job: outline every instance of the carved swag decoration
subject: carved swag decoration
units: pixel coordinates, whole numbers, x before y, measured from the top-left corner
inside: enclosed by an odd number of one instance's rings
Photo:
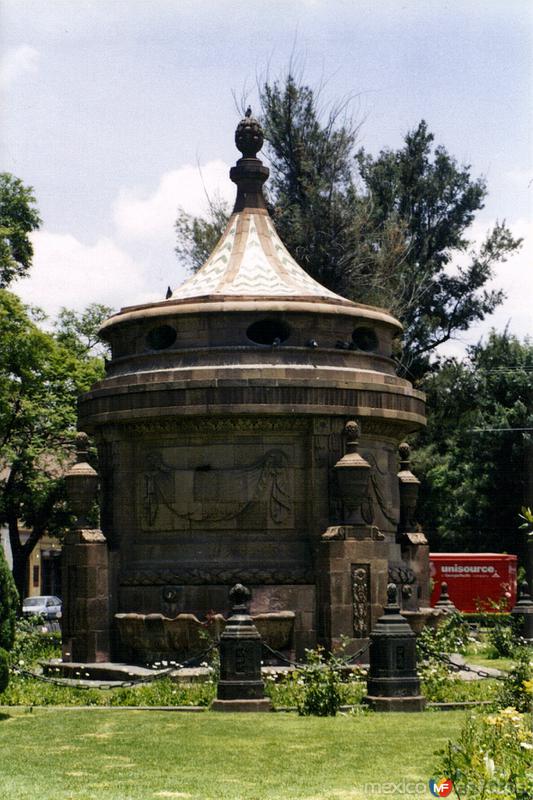
[[[159,451],[148,452],[143,479],[142,511],[144,527],[152,528],[156,526],[161,507],[165,508],[175,517],[192,522],[220,522],[232,519],[248,509],[253,502],[262,499],[266,501],[270,519],[277,524],[283,524],[291,512],[291,501],[287,489],[287,477],[288,457],[281,450],[273,449],[252,464],[240,467],[215,468],[207,465],[189,469],[176,468],[166,463]],[[175,503],[174,495],[175,481],[191,481],[191,489],[186,502]]]

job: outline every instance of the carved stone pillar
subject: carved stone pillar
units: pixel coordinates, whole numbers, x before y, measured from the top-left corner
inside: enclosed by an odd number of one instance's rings
[[[107,543],[101,530],[91,527],[91,517],[96,499],[98,477],[96,472],[87,461],[88,437],[83,432],[76,436],[77,462],[66,475],[67,493],[69,504],[76,517],[74,530],[67,534],[62,553],[63,585],[63,660],[70,662],[104,662],[109,660],[109,584]]]
[[[402,557],[405,563],[414,574],[417,583],[409,591],[409,587],[401,586],[401,601],[402,609],[411,612],[415,612],[419,609],[430,607],[429,545],[425,535],[416,521],[416,511],[420,482],[410,470],[410,446],[404,442],[399,445],[400,467],[398,475],[400,498],[400,522],[398,528],[398,537],[401,547]]]
[[[328,649],[332,650],[339,646],[344,637],[349,639],[348,652],[354,652],[366,643],[373,625],[382,611],[386,592],[389,548],[384,536],[373,526],[357,523],[357,514],[367,494],[371,465],[358,454],[359,424],[350,420],[345,427],[346,453],[333,467],[338,483],[339,493],[342,504],[342,524],[331,525],[322,536],[318,556],[318,562],[320,638]]]

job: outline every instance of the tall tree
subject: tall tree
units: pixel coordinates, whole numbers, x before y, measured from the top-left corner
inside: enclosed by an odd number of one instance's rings
[[[489,313],[503,300],[503,292],[487,289],[494,267],[520,246],[504,223],[497,223],[477,250],[468,237],[468,230],[488,193],[484,180],[473,178],[469,165],[458,165],[442,146],[436,147],[424,121],[406,135],[403,148],[383,151],[375,158],[356,148],[358,128],[341,104],[323,111],[320,96],[289,74],[284,80],[264,84],[260,91],[266,155],[273,171],[269,187],[269,206],[277,228],[288,249],[309,273],[327,287],[354,300],[389,308],[405,326],[404,349],[398,364],[401,372],[419,380],[426,372],[435,348]],[[189,217],[181,211],[177,224],[178,254],[193,270],[199,267],[222,231],[229,211],[218,203],[206,219]]]
[[[503,291],[487,289],[495,265],[519,247],[522,241],[514,239],[505,223],[497,223],[477,250],[468,238],[468,232],[477,211],[483,208],[487,190],[484,178],[473,179],[469,165],[459,165],[442,146],[433,147],[434,137],[423,120],[416,129],[406,134],[404,147],[396,151],[384,150],[375,159],[360,149],[357,159],[371,218],[370,230],[381,231],[393,221],[397,221],[404,233],[404,253],[386,283],[380,284],[380,290],[366,299],[384,305],[399,317],[404,326],[404,349],[401,365],[404,371],[418,378],[427,370],[430,355],[437,346],[449,340],[456,332],[465,330],[492,312],[503,299]],[[369,251],[375,253],[376,263],[370,257],[369,268],[379,274],[381,250],[386,244],[382,242]]]
[[[9,173],[0,173],[0,288],[6,288],[15,278],[24,276],[28,271],[32,263],[33,249],[29,234],[40,227],[41,221],[36,205],[32,187],[25,186],[22,181]]]
[[[68,510],[65,503],[63,474],[76,428],[76,398],[103,375],[103,360],[83,351],[84,343],[72,346],[72,332],[64,333],[52,334],[41,330],[17,297],[6,290],[0,290],[0,339],[3,345],[0,352],[0,522],[7,524],[13,558],[13,573],[20,596],[24,597],[27,581],[27,565],[29,556],[44,532],[59,534],[64,531],[69,522]],[[23,541],[21,527],[29,531],[29,536]]]
[[[519,528],[518,514],[523,502],[527,454],[533,433],[533,406],[531,384],[533,373],[533,343],[527,339],[523,342],[506,332],[499,334],[493,331],[486,342],[470,347],[465,361],[449,359],[438,372],[428,377],[425,383],[428,401],[428,428],[419,435],[413,458],[417,473],[422,480],[419,512],[434,549],[475,551],[492,549],[524,554],[525,538]]]

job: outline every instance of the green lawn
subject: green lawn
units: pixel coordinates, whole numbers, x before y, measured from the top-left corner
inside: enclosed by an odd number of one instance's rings
[[[516,665],[516,661],[510,658],[489,658],[482,654],[469,654],[464,657],[469,665],[482,667],[480,668],[488,667],[506,672],[510,671]]]
[[[160,712],[121,710],[64,710],[56,708],[30,710],[0,709],[0,800],[156,800],[160,798],[189,798],[193,800],[335,800],[391,798],[391,790],[382,793],[363,788],[368,783],[404,781],[425,784],[425,790],[401,795],[404,799],[429,796],[428,784],[436,750],[455,737],[465,716],[464,712],[428,712],[416,714],[370,714],[329,718],[301,718],[291,714],[235,714]]]

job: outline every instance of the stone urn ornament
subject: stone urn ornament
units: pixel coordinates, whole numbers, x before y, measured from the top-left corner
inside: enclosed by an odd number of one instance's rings
[[[346,423],[344,431],[346,439],[346,453],[334,466],[335,473],[338,481],[340,496],[343,504],[349,513],[354,513],[360,506],[367,493],[371,466],[358,452],[358,448],[360,433],[360,427],[357,421],[351,420]]]

